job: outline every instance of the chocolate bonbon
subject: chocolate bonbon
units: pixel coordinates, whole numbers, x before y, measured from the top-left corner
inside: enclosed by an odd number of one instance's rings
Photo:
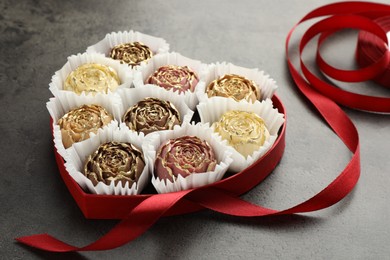
[[[244,100],[251,102],[253,102],[260,99],[260,89],[255,82],[244,77],[239,75],[231,74],[226,74],[221,77],[214,80],[207,86],[206,91],[208,97],[219,96],[223,97],[232,98],[237,101]]]
[[[168,90],[178,91],[180,93],[187,91],[194,92],[196,86],[199,81],[198,75],[191,69],[187,66],[166,65],[160,67],[151,75],[149,77],[146,81],[146,83],[153,84],[157,85],[164,88]]]
[[[112,68],[108,66],[102,64],[94,63],[86,63],[81,65],[71,72],[67,77],[64,83],[63,89],[65,90],[72,91],[79,95],[83,92],[90,93],[108,93],[108,90],[112,92],[116,90],[120,84],[120,80],[116,71]]]
[[[154,166],[155,168],[154,174],[161,180],[167,180],[174,182],[179,175],[186,177],[192,174],[207,172],[214,170],[217,164],[217,161],[212,147],[206,142],[195,136],[183,136],[178,138],[168,140],[162,144],[157,151],[157,154]]]
[[[92,181],[93,185],[97,185],[100,181],[109,186],[113,181],[116,186],[120,181],[123,188],[128,182],[128,187],[130,187],[137,182],[145,166],[145,161],[141,151],[133,145],[129,143],[112,141],[100,145],[96,151],[89,156],[84,165],[84,173],[86,177]]]
[[[67,113],[61,118],[57,122],[59,126],[61,131],[62,141],[65,148],[69,148],[72,144],[78,142],[88,139],[91,133],[97,133],[98,129],[108,124],[113,120],[113,116],[104,108],[98,105],[82,105],[82,106],[72,110]]]
[[[260,148],[265,142],[269,138],[270,134],[263,119],[255,113],[251,112],[242,111],[236,110],[226,111],[221,117],[220,120],[216,122],[212,125],[215,131],[225,140],[227,140],[228,144],[236,149],[240,153],[245,157],[252,154],[252,153]]]
[[[112,48],[109,55],[112,59],[119,60],[123,63],[127,63],[131,66],[136,66],[140,64],[141,62],[149,60],[153,55],[151,49],[147,46],[139,42],[133,42],[129,43],[126,43],[117,45]]]
[[[123,117],[123,122],[132,130],[146,134],[157,131],[166,130],[171,130],[176,125],[181,125],[180,114],[179,112],[171,102],[163,100],[156,98],[152,98],[148,97],[138,102],[127,110]]]

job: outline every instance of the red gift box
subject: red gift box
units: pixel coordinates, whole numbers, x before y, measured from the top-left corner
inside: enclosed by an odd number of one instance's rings
[[[151,196],[159,196],[159,194],[129,195],[128,196],[114,195],[99,195],[86,193],[69,174],[65,168],[63,159],[55,149],[55,157],[61,175],[65,183],[76,202],[86,218],[91,219],[122,219],[126,217],[130,211],[140,203]],[[268,176],[276,166],[280,160],[283,154],[285,145],[285,138],[286,120],[279,132],[278,137],[273,146],[266,154],[245,170],[231,176],[215,183],[208,185],[238,196],[250,190]],[[164,215],[174,215],[188,213],[200,210],[202,207],[188,200],[183,199]],[[285,109],[280,99],[275,94],[272,100],[274,105],[280,113],[285,114]],[[243,183],[249,183],[246,185],[239,185]],[[246,182],[244,179],[251,180]]]

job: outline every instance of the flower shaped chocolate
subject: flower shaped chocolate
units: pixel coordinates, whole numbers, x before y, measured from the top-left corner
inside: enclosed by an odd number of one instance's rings
[[[122,61],[120,62],[122,63],[126,63],[131,66],[135,66],[139,65],[142,61],[146,61],[150,59],[153,55],[153,54],[149,47],[139,42],[134,42],[130,43],[127,43],[114,46],[111,50],[109,56],[113,59]]]
[[[65,80],[63,89],[66,90],[72,91],[79,95],[84,91],[88,93],[107,93],[109,89],[112,93],[120,85],[120,81],[116,71],[110,67],[102,64],[92,63],[87,63],[80,66],[75,70],[71,72]]]
[[[162,180],[169,180],[173,183],[179,175],[186,177],[191,174],[212,171],[216,168],[217,162],[213,149],[206,141],[203,141],[197,137],[193,136],[184,136],[175,139],[171,139],[163,143],[159,148],[157,152],[155,164],[155,176]]]
[[[176,125],[180,125],[181,123],[179,111],[177,110],[171,102],[162,100],[155,98],[145,98],[137,103],[133,106],[129,108],[123,117],[123,120],[130,129],[139,132],[143,132],[145,135],[152,132],[156,131],[167,130],[171,130]]]
[[[198,77],[195,72],[186,66],[165,65],[161,67],[157,70],[147,79],[146,83],[158,85],[168,90],[173,89],[173,91],[177,91],[180,93],[182,93],[189,90],[189,91],[194,92],[195,87],[199,81]]]
[[[100,182],[110,185],[112,181],[116,186],[120,181],[123,188],[127,182],[130,187],[137,182],[145,166],[145,162],[141,151],[129,143],[109,142],[99,146],[95,152],[89,156],[85,163],[84,169],[84,173],[87,178],[90,179],[95,186]]]
[[[238,75],[232,74],[227,74],[213,81],[207,86],[206,91],[208,97],[217,96],[228,97],[232,98],[237,101],[246,100],[250,102],[254,102],[260,98],[260,90],[254,81],[246,79],[246,78]]]
[[[91,133],[97,133],[98,129],[109,123],[113,120],[113,116],[107,112],[107,110],[102,107],[98,105],[84,105],[80,107],[72,110],[71,110],[58,120],[58,124],[60,128],[63,144],[65,148],[69,148],[72,144],[78,142],[88,139]]]
[[[219,121],[213,124],[214,131],[221,135],[222,138],[228,141],[228,144],[235,148],[235,149],[245,157],[252,154],[255,151],[259,149],[270,136],[269,132],[263,119],[255,113],[251,112],[233,110],[227,112],[223,114]]]

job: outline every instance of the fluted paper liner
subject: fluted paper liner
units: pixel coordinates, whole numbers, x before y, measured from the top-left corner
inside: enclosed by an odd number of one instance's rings
[[[142,149],[142,144],[146,141],[144,135],[139,135],[134,132],[130,132],[125,128],[118,128],[118,126],[111,125],[99,130],[98,134],[88,139],[76,146],[73,146],[68,149],[68,158],[65,167],[70,175],[84,190],[88,190],[93,194],[116,195],[134,195],[138,194],[146,187],[150,180],[149,167],[150,163],[149,163],[144,151]],[[128,181],[123,187],[121,181],[115,185],[113,181],[109,186],[100,181],[95,187],[92,183],[83,173],[84,164],[88,157],[90,155],[102,144],[110,141],[125,142],[131,143],[143,153],[145,162],[145,166],[137,183],[134,183],[130,188]]]
[[[252,69],[237,66],[231,63],[222,62],[220,63],[210,64],[207,69],[203,75],[203,79],[205,84],[200,85],[196,90],[196,92],[199,102],[203,102],[209,99],[213,99],[215,97],[208,97],[207,93],[205,92],[207,87],[212,81],[221,77],[227,74],[234,74],[242,76],[250,80],[252,80],[257,84],[260,89],[261,96],[259,100],[260,101],[267,99],[272,97],[277,88],[276,82],[270,76],[265,74],[265,72],[260,70],[256,68]]]
[[[156,37],[131,30],[130,31],[116,32],[112,32],[106,35],[104,39],[93,45],[88,47],[86,51],[88,53],[99,53],[103,54],[107,57],[109,57],[110,52],[112,48],[118,45],[128,43],[136,42],[140,42],[145,45],[149,47],[153,54],[153,56],[166,53],[169,51],[169,44],[162,38]]]
[[[194,124],[184,123],[181,127],[177,126],[172,130],[152,133],[147,136],[151,136],[148,143],[145,144],[144,149],[147,151],[148,161],[150,163],[149,167],[152,173],[152,182],[158,193],[167,193],[190,189],[213,183],[222,179],[232,161],[231,154],[227,149],[227,145],[225,141],[222,141],[220,137],[214,133],[212,129],[206,125],[199,123],[195,125]],[[196,136],[203,140],[207,141],[213,149],[218,163],[214,171],[202,173],[195,173],[185,177],[180,176],[173,182],[166,180],[161,180],[157,177],[154,176],[154,163],[156,159],[156,154],[158,149],[163,142],[186,135]]]
[[[142,92],[139,88],[125,89],[120,90],[116,93],[122,98],[123,111],[122,116],[119,121],[122,122],[123,115],[129,108],[145,98],[149,97],[161,99],[162,100],[171,102],[180,113],[180,119],[182,124],[186,122],[188,123],[191,121],[194,111],[190,109],[178,93],[172,93],[158,86],[150,84],[147,84],[142,88]]]
[[[53,121],[52,125],[53,129],[54,143],[55,147],[60,155],[66,160],[67,158],[67,149],[63,146],[61,131],[59,126],[57,123],[59,119],[71,110],[79,107],[83,105],[99,105],[106,109],[112,116],[113,114],[114,119],[110,124],[117,126],[123,113],[123,107],[119,96],[109,96],[99,93],[94,96],[90,95],[85,95],[83,94],[79,96],[75,93],[72,92],[68,93],[61,92],[57,97],[52,97],[46,105],[51,117]],[[72,144],[77,145],[87,140]],[[90,136],[94,136],[94,133],[90,133]]]
[[[201,61],[191,59],[181,55],[178,53],[168,53],[153,57],[148,63],[141,66],[137,67],[134,73],[134,85],[136,88],[146,86],[145,82],[148,78],[151,75],[158,69],[162,66],[169,65],[186,66],[193,70],[197,74],[199,81],[195,87],[194,92],[186,91],[183,93],[174,92],[173,90],[165,90],[171,93],[177,93],[183,98],[190,109],[194,110],[198,103],[198,99],[196,93],[196,89],[200,87],[205,84],[203,80],[203,76],[207,69],[207,65],[200,62]]]
[[[232,110],[238,110],[256,113],[258,115],[263,119],[270,134],[270,136],[260,148],[251,155],[246,157],[246,158],[231,146],[227,146],[230,152],[231,150],[233,161],[229,169],[232,171],[238,172],[243,170],[248,167],[265,154],[273,145],[278,136],[278,132],[284,121],[284,115],[278,112],[278,110],[274,108],[271,100],[267,99],[261,102],[257,101],[254,103],[249,103],[246,101],[237,102],[230,98],[216,97],[205,102],[201,102],[197,107],[199,114],[202,123],[211,125],[215,122],[218,121],[225,112]]]
[[[49,89],[55,97],[62,93],[65,95],[71,95],[68,93],[74,93],[73,91],[65,90],[63,89],[64,83],[66,79],[71,72],[75,70],[81,65],[89,63],[96,63],[105,65],[110,67],[116,71],[120,80],[120,84],[117,89],[125,88],[129,88],[133,86],[133,73],[131,69],[125,64],[121,64],[120,61],[114,60],[106,57],[102,54],[98,53],[85,53],[69,56],[65,65],[52,76],[51,82],[49,85]],[[92,95],[92,93],[88,93],[82,92],[81,95]],[[113,93],[108,90],[108,95],[111,95]]]

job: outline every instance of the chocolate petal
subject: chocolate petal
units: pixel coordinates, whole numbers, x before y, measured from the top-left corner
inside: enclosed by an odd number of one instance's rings
[[[61,135],[63,144],[65,148],[67,148],[71,147],[71,146],[74,142],[74,141],[68,131],[67,131],[63,129],[61,129]]]
[[[172,171],[171,169],[164,166],[163,160],[161,157],[157,157],[156,161],[155,162],[155,176],[161,179],[162,180],[169,180],[172,182],[174,181]]]

